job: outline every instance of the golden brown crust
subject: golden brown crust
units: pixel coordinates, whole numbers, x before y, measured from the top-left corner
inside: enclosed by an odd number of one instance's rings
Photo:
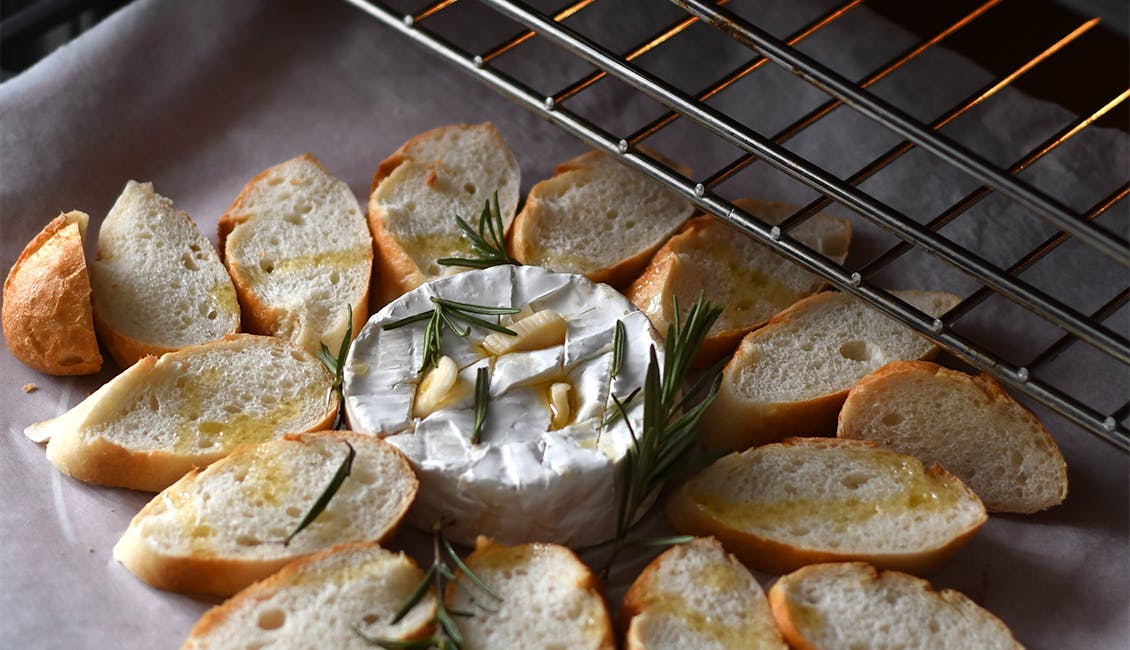
[[[1029,514],[1043,510],[1063,502],[1067,498],[1068,487],[1066,463],[1052,435],[1033,412],[1006,392],[1001,384],[988,374],[971,375],[944,367],[926,360],[900,360],[888,363],[864,377],[852,388],[837,418],[836,436],[847,439],[859,439],[855,432],[845,431],[844,422],[852,420],[855,409],[874,401],[869,395],[887,382],[901,381],[908,376],[919,375],[936,376],[947,381],[971,386],[985,395],[987,402],[986,410],[991,410],[996,406],[1002,406],[1015,414],[1018,419],[1023,421],[1040,440],[1037,446],[1046,450],[1045,457],[1057,467],[1058,473],[1062,478],[1058,483],[1057,501],[1038,507],[1024,508],[985,504],[990,511]]]
[[[803,401],[774,403],[754,403],[738,392],[730,381],[723,380],[714,403],[703,415],[699,436],[708,449],[738,451],[794,437],[829,437],[835,435],[840,410],[851,387]],[[791,321],[797,312],[808,308],[809,303],[827,300],[833,292],[820,292],[800,300],[787,309],[770,318],[767,324],[745,336],[731,360],[726,365],[724,373],[733,374],[741,364],[748,363],[752,353],[746,351],[760,339],[768,336]],[[920,359],[927,360],[934,358],[939,351],[935,345]]]
[[[179,556],[166,554],[153,549],[145,540],[139,524],[152,513],[157,513],[169,506],[158,495],[136,514],[114,549],[114,557],[125,565],[138,578],[153,587],[180,593],[231,596],[258,580],[266,578],[292,562],[309,558],[322,551],[270,559],[217,557],[200,554]],[[401,475],[409,478],[412,484],[411,497],[403,500],[400,510],[392,516],[383,535],[370,541],[378,545],[383,544],[394,537],[412,502],[418,486],[413,470],[401,452],[393,446],[373,437],[346,431],[323,430],[302,434],[287,434],[283,439],[302,442],[305,437],[327,435],[362,439],[367,443],[378,442],[393,453],[401,466]],[[166,489],[175,490],[182,484],[193,481],[205,468],[200,468],[187,473]],[[231,453],[252,449],[255,444],[246,444]]]
[[[525,264],[536,264],[541,256],[542,245],[538,224],[540,220],[538,216],[542,209],[541,193],[549,192],[560,176],[570,172],[589,169],[602,163],[609,155],[598,151],[589,151],[561,163],[556,167],[553,176],[534,185],[527,197],[526,203],[511,225],[507,239],[507,251],[516,259]],[[606,267],[593,270],[583,274],[591,281],[606,284],[624,292],[641,273],[665,242],[660,240],[652,246]],[[648,155],[690,177],[691,171],[684,166],[677,165],[656,152],[644,149]]]
[[[500,149],[510,150],[492,123],[486,122],[475,125],[465,124],[447,125],[431,129],[412,137],[399,148],[378,164],[371,186],[367,212],[367,219],[375,250],[370,292],[370,309],[374,312],[398,297],[426,282],[428,278],[399,239],[385,228],[385,211],[374,196],[380,184],[395,172],[401,164],[417,158],[412,152],[416,146],[448,130],[485,128]],[[418,160],[424,165],[431,161]]]
[[[83,212],[72,212],[57,216],[28,243],[10,270],[3,287],[2,325],[5,338],[14,357],[35,370],[54,375],[79,375],[99,372],[103,362],[95,335],[91,299],[91,287],[87,271],[82,239],[87,217]]]
[[[140,450],[124,447],[99,436],[89,436],[82,432],[89,411],[77,407],[44,424],[50,439],[47,448],[47,458],[66,474],[88,483],[156,492],[166,488],[194,469],[202,468],[231,453],[229,449],[208,454],[200,453],[189,455],[163,450]],[[121,386],[128,390],[131,382],[144,381],[158,361],[155,356],[145,356],[100,390],[103,394],[100,399],[93,393],[85,403],[91,410],[112,406],[121,397],[110,392]],[[343,408],[334,395],[327,404],[323,417],[306,429],[311,432],[331,427],[339,408]],[[245,334],[231,334],[222,340],[230,341],[252,336]],[[323,367],[328,386],[330,377]]]
[[[736,528],[706,512],[689,494],[686,483],[670,493],[666,505],[666,515],[673,528],[681,534],[716,537],[725,548],[749,567],[769,573],[786,574],[807,565],[829,562],[864,561],[886,569],[893,569],[915,574],[926,573],[940,566],[969,542],[988,519],[984,511],[977,522],[941,546],[912,553],[848,553],[801,547],[781,542]],[[927,477],[933,481],[949,483],[959,486],[967,499],[977,500],[976,495],[956,477],[937,464],[925,470]],[[799,446],[841,446],[845,442],[867,446],[876,446],[868,441],[809,438],[789,438],[780,444]]]

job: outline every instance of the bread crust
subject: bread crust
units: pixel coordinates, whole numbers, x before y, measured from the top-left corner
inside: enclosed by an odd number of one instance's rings
[[[190,555],[170,555],[153,548],[142,535],[140,523],[152,513],[159,512],[167,507],[159,494],[148,503],[133,518],[129,526],[114,548],[114,558],[123,564],[137,577],[152,587],[180,593],[230,596],[252,584],[273,574],[291,562],[311,557],[314,553],[301,554],[268,559],[219,557],[204,554]],[[390,521],[383,535],[370,541],[381,545],[394,537],[413,500],[418,484],[409,463],[396,448],[373,437],[344,431],[324,430],[302,434],[287,434],[285,440],[301,441],[307,436],[332,435],[348,438],[363,438],[368,442],[378,441],[393,453],[401,466],[402,475],[408,477],[414,486],[408,499],[404,499],[399,510]],[[172,490],[195,479],[208,468],[199,468],[191,471],[166,489]],[[232,454],[254,448],[254,443],[238,447]]]
[[[1040,440],[1035,445],[1045,452],[1041,455],[1056,468],[1055,484],[1059,487],[1055,498],[1045,503],[1029,507],[1021,507],[1016,503],[1003,504],[986,501],[985,505],[990,512],[1006,512],[1022,514],[1030,514],[1058,505],[1066,499],[1068,492],[1068,484],[1066,463],[1051,434],[1034,413],[1007,393],[999,382],[987,374],[971,375],[944,367],[932,362],[919,360],[907,360],[888,363],[863,378],[851,389],[838,416],[836,436],[847,439],[862,439],[860,433],[852,430],[847,425],[856,417],[855,413],[869,408],[868,404],[876,402],[872,394],[880,391],[885,384],[919,376],[935,376],[939,379],[959,385],[970,386],[984,395],[987,401],[986,411],[998,406],[1004,406],[1027,424]]]
[[[590,646],[596,650],[616,650],[616,644],[611,624],[604,601],[602,584],[585,563],[580,560],[572,550],[567,547],[555,544],[537,543],[524,544],[512,547],[499,545],[484,536],[479,536],[476,541],[475,549],[464,561],[474,572],[476,563],[498,556],[504,557],[515,549],[526,547],[554,549],[567,553],[572,562],[584,570],[572,587],[577,590],[584,591],[589,599],[600,604],[600,608],[604,612],[603,621],[589,621],[588,625],[598,627],[596,645]],[[455,596],[459,587],[455,581],[447,582],[445,593],[445,601],[449,603]],[[553,576],[546,576],[546,579],[553,579]],[[461,570],[457,575],[463,575]]]
[[[728,225],[709,214],[699,214],[688,222],[655,253],[644,271],[628,288],[626,294],[631,301],[650,315],[658,310],[660,317],[655,326],[663,333],[669,324],[672,302],[675,295],[672,279],[685,274],[683,258],[686,253],[698,250],[709,250],[711,246],[726,245],[718,242],[714,230],[720,227],[730,229]],[[737,327],[711,331],[704,340],[693,362],[693,366],[699,368],[706,367],[731,354],[745,335],[766,324],[773,314]],[[843,230],[841,237],[831,240],[822,239],[830,248],[823,253],[841,263],[846,257],[851,235],[850,222],[844,219],[821,215],[840,224]],[[791,206],[745,198],[734,201],[736,206],[748,212],[782,216],[795,209]],[[703,282],[739,282],[737,277],[703,278]],[[807,293],[798,293],[796,300],[820,291],[827,285],[822,281]],[[690,305],[695,296],[683,295],[682,306]],[[733,230],[731,237],[746,237],[743,233]],[[780,220],[770,218],[770,224]],[[796,271],[807,273],[797,266]],[[779,312],[791,305],[783,305]]]
[[[752,568],[779,575],[791,572],[807,565],[831,562],[865,561],[881,568],[898,570],[916,574],[924,573],[939,567],[969,542],[988,519],[984,511],[977,522],[939,546],[915,552],[902,553],[864,552],[855,553],[831,551],[792,545],[739,529],[705,512],[690,495],[684,483],[669,495],[666,505],[666,514],[673,528],[681,534],[716,537],[730,553]],[[951,482],[959,486],[966,497],[979,502],[975,494],[956,477],[937,464],[926,469],[926,475],[930,480]],[[814,439],[790,438],[779,444],[792,446],[835,445],[843,441],[833,439]],[[866,441],[849,441],[867,446],[876,446]]]
[[[768,403],[751,401],[742,395],[731,381],[723,380],[714,403],[703,415],[699,436],[707,449],[737,451],[784,440],[790,437],[829,437],[835,434],[839,412],[852,387],[801,401]],[[722,373],[729,375],[738,372],[746,357],[752,357],[751,350],[759,340],[786,326],[813,303],[821,302],[836,294],[832,292],[820,292],[803,299],[769,319],[768,323],[745,336],[731,360],[726,365]],[[933,346],[919,359],[926,360],[934,358],[938,352],[937,346]]]
[[[10,270],[3,286],[2,324],[4,335],[13,356],[33,369],[51,375],[82,375],[99,372],[103,361],[96,338],[92,313],[91,290],[83,248],[83,237],[88,218],[85,213],[74,211],[56,217],[28,243]]]
[[[507,240],[508,253],[523,263],[535,263],[542,246],[538,225],[539,215],[544,209],[541,194],[553,192],[553,188],[561,176],[570,172],[590,168],[607,158],[608,154],[598,151],[589,151],[561,163],[556,167],[553,176],[534,185],[527,197],[526,203],[512,223]],[[593,270],[584,274],[590,281],[608,284],[623,292],[640,275],[644,268],[665,242],[666,237],[642,250],[609,266]],[[691,175],[690,168],[678,165],[654,151],[642,149],[650,156],[687,176]]]
[[[657,575],[666,561],[677,561],[676,557],[687,545],[703,545],[716,548],[723,551],[728,562],[732,562],[740,571],[747,571],[733,556],[725,552],[718,540],[712,537],[699,537],[686,544],[672,546],[648,564],[632,584],[623,599],[620,612],[620,623],[626,629],[625,642],[625,650],[648,650],[647,642],[639,637],[638,626],[632,624],[634,618],[645,613],[653,606],[656,596],[649,592],[657,586],[659,579]],[[759,630],[759,636],[752,638],[743,638],[743,647],[772,648],[784,648],[784,641],[777,635],[775,639],[767,637],[776,633],[769,620],[769,629]],[[764,593],[758,596],[764,606]],[[748,577],[757,584],[752,575]]]
[[[385,226],[385,211],[380,202],[375,199],[375,193],[381,183],[387,179],[405,162],[415,160],[412,151],[416,146],[448,130],[457,129],[483,129],[499,150],[510,152],[509,147],[492,123],[485,122],[477,125],[463,124],[441,126],[421,133],[409,139],[399,148],[378,164],[371,185],[368,204],[367,219],[376,252],[371,282],[370,299],[370,308],[373,313],[404,293],[421,285],[429,279],[413,259],[410,253],[399,240]],[[430,161],[416,160],[423,165]],[[454,233],[456,227],[453,221],[452,228]]]
[[[116,393],[144,380],[159,360],[151,355],[142,358],[75,408],[52,420],[35,425],[48,436],[47,457],[60,470],[77,479],[94,484],[155,492],[162,490],[193,470],[202,468],[231,453],[230,449],[211,453],[181,454],[164,450],[140,450],[127,448],[99,436],[86,435],[82,431],[88,417],[93,411],[114,408],[122,397]],[[339,407],[336,397],[331,397],[322,418],[307,430],[322,430],[332,425]],[[223,341],[236,341],[253,335],[235,334],[226,336]],[[188,350],[207,344],[181,349]]]
[[[339,553],[363,552],[382,548],[380,544],[374,541],[344,543],[288,563],[279,570],[243,589],[222,604],[211,608],[194,625],[181,648],[185,650],[193,650],[200,647],[198,641],[212,633],[213,629],[227,621],[233,612],[239,611],[245,602],[252,602],[272,596],[282,589],[290,585],[303,571],[307,566]],[[402,636],[405,641],[428,637],[433,631],[432,625],[425,625]],[[422,579],[423,574],[416,569]],[[385,551],[392,555],[394,551]]]
[[[159,356],[182,349],[190,346],[168,346],[139,339],[125,333],[114,321],[121,315],[106,312],[96,304],[92,314],[95,331],[113,360],[122,370],[129,367],[145,356]],[[195,223],[184,211],[174,210],[175,217],[186,223],[193,230],[198,230]],[[236,309],[232,330],[225,332],[225,336],[241,332],[241,315]],[[239,289],[233,286],[237,293]]]
[[[787,593],[787,587],[792,581],[801,580],[810,575],[839,570],[846,567],[859,572],[860,583],[877,583],[883,577],[896,571],[880,571],[866,562],[812,564],[782,577],[768,590],[770,608],[779,629],[791,648],[798,650],[820,650],[821,646],[809,639],[804,630],[806,623],[801,616],[797,616]],[[913,575],[897,574],[900,578],[919,589],[937,596],[939,603],[961,608],[975,608],[985,614],[983,621],[992,624],[1002,636],[1012,639],[1016,648],[1021,648],[1020,644],[1015,642],[1011,632],[1002,621],[974,603],[962,593],[951,589],[933,590],[929,582]],[[919,642],[927,641],[923,637]],[[810,622],[809,626],[816,625]]]
[[[254,288],[250,279],[240,272],[239,268],[230,262],[227,255],[227,239],[237,226],[254,219],[254,215],[245,211],[244,205],[256,187],[268,177],[276,167],[298,160],[306,161],[328,176],[332,176],[318,158],[308,151],[293,159],[268,168],[255,175],[244,187],[228,209],[219,218],[217,227],[220,258],[232,279],[238,297],[244,330],[251,333],[274,336],[278,326],[288,312],[284,308],[267,303]],[[352,311],[351,329],[355,337],[368,319],[370,298],[368,287],[359,298]],[[371,276],[374,266],[371,255],[364,275]]]

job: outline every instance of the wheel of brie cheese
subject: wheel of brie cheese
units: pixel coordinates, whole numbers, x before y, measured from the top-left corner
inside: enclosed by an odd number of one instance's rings
[[[614,400],[624,401],[643,385],[652,345],[662,363],[663,349],[647,317],[615,290],[582,277],[529,266],[499,266],[432,281],[400,297],[372,316],[354,341],[343,375],[346,413],[351,430],[382,436],[405,454],[416,471],[421,485],[408,523],[425,530],[441,520],[448,539],[470,545],[480,533],[506,545],[536,541],[583,547],[606,541],[615,534],[620,474],[634,433],[642,430],[643,400],[641,395],[625,403],[623,418]],[[490,307],[511,307],[521,310],[513,315],[481,316],[517,332],[512,336],[473,326],[465,337],[443,328],[441,358],[424,369],[427,318],[385,330],[385,326],[433,310],[432,297]],[[489,400],[477,443],[472,441],[476,415],[476,381],[481,368],[489,370]],[[621,367],[614,373],[614,339],[617,321],[624,324]]]

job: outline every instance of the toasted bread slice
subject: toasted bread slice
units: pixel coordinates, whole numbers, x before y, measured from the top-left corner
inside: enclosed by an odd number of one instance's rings
[[[455,217],[460,216],[474,228],[486,203],[497,191],[500,215],[505,229],[513,221],[519,197],[520,170],[514,155],[491,123],[474,125],[454,125],[437,128],[413,137],[379,165],[374,177],[368,208],[369,226],[378,252],[378,269],[373,287],[375,309],[430,280],[464,271],[466,267],[439,265],[436,260],[447,257],[472,257],[470,243],[462,236]]]
[[[852,296],[843,293],[823,292],[802,300],[772,318],[766,326],[747,335],[724,370],[717,398],[703,416],[701,436],[708,448],[738,450],[795,436],[833,436],[838,412],[851,387],[866,374],[893,360],[931,358],[938,350],[932,342]],[[893,294],[927,314],[941,315],[960,300],[951,293],[933,291],[897,291]]]
[[[55,218],[26,246],[9,272],[3,287],[2,323],[4,335],[13,356],[35,370],[54,375],[80,375],[100,371],[102,360],[93,324],[90,284],[83,247],[88,214],[72,211]]]
[[[658,248],[690,218],[693,212],[693,205],[677,193],[601,152],[592,151],[558,165],[553,177],[537,183],[530,192],[523,210],[515,219],[508,245],[511,254],[522,263],[547,267],[556,271],[582,274],[595,282],[603,282],[622,289],[636,278]]]
[[[980,497],[989,511],[1031,513],[1058,505],[1067,497],[1068,481],[1065,461],[1049,432],[1032,412],[1014,400],[988,374],[974,377],[927,362],[905,361],[889,363],[864,378],[850,391],[839,416],[838,437],[870,440],[899,452],[915,456],[927,464],[938,463],[963,480]]]
[[[275,572],[288,563],[342,543],[360,541],[381,542],[391,537],[414,499],[418,485],[410,466],[395,448],[376,437],[349,432],[327,431],[292,435],[260,444],[248,444],[203,470],[194,470],[158,495],[135,516],[114,549],[114,557],[145,582],[157,588],[187,593],[230,595]],[[327,489],[353,450],[350,472],[320,514],[310,524],[284,543]]]
[[[219,221],[219,236],[226,266],[232,277],[243,308],[244,326],[249,332],[286,338],[315,353],[323,342],[331,350],[337,350],[351,322],[354,334],[362,327],[368,315],[368,285],[373,259],[372,243],[359,204],[347,185],[330,174],[312,154],[305,154],[262,171],[249,182]]]
[[[925,580],[895,571],[878,572],[867,563],[833,563],[809,566],[782,577],[770,588],[769,597],[773,613],[790,646],[799,650],[824,650],[832,648],[868,648],[876,650],[900,650],[906,648],[945,648],[1022,649],[1003,622],[959,592],[947,589],[935,592]]]
[[[332,424],[338,405],[329,373],[313,355],[281,339],[241,334],[156,357],[145,357],[65,413],[54,419],[32,425],[24,432],[35,441],[48,441],[47,456],[60,470],[86,482],[151,491],[163,489],[194,468],[202,467],[223,457],[242,443],[268,441],[286,433],[321,429]]]
[[[146,355],[159,355],[193,345],[220,339],[240,330],[240,312],[234,287],[213,246],[184,212],[175,209],[171,200],[156,194],[151,183],[129,181],[99,228],[96,258],[90,265],[94,322],[99,338],[119,366],[125,369]]]
[[[882,567],[918,573],[937,567],[966,543],[986,521],[987,513],[977,496],[958,479],[937,465],[927,470],[917,459],[863,441],[817,438],[796,438],[723,457],[672,492],[666,510],[675,529],[682,533],[716,536],[727,549],[753,568],[773,573],[786,573],[808,564],[833,561],[864,560]]]
[[[759,583],[742,564],[724,550],[721,544],[713,538],[698,538],[691,542],[672,547],[649,564],[631,586],[624,599],[621,620],[628,622],[626,650],[745,650],[750,648],[786,650],[786,646],[775,624],[765,595]]]
[[[657,330],[664,335],[674,318],[674,304],[689,305],[700,295],[724,309],[699,349],[695,365],[708,365],[732,352],[742,337],[800,299],[817,291],[826,284],[823,279],[775,253],[767,247],[710,214],[693,218],[680,232],[665,243],[650,261],[646,269],[627,291],[628,298],[648,315]],[[791,235],[822,255],[841,263],[846,259],[851,235],[851,222],[823,213],[818,213],[796,228]],[[780,203],[767,203],[750,199],[739,199],[735,205],[771,224],[777,224],[795,212],[795,207]]]
[[[610,620],[596,576],[567,548],[559,545],[538,543],[508,547],[496,545],[480,536],[474,552],[464,561],[474,575],[504,598],[498,603],[481,593],[475,585],[460,575],[461,584],[448,583],[445,601],[449,609],[473,612],[473,616],[456,619],[465,640],[462,650],[492,650],[500,648],[556,648],[613,650],[615,646]],[[497,610],[489,611],[476,605],[472,598]]]
[[[293,650],[358,649],[373,647],[360,636],[401,641],[429,636],[436,607],[434,596],[429,593],[395,625],[390,622],[424,575],[409,556],[386,550],[369,541],[342,545],[289,564],[277,573],[244,589],[221,605],[211,609],[199,620],[182,646],[182,650],[221,650],[275,646]]]

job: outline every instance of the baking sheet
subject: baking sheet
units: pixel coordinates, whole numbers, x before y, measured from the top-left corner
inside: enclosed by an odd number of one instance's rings
[[[340,2],[138,1],[0,88],[0,266],[8,269],[26,242],[58,212],[79,208],[92,214],[92,234],[127,180],[149,181],[213,237],[216,221],[248,179],[265,167],[310,150],[364,199],[376,164],[414,133],[446,123],[493,121],[522,163],[524,191],[563,160],[584,150],[583,145]],[[16,363],[5,347],[0,356],[0,648],[176,648],[209,601],[149,589],[110,558],[111,547],[149,495],[85,485],[55,471],[21,429],[70,407],[112,375],[112,367],[90,378],[52,378]],[[1034,517],[994,516],[968,548],[930,578],[936,586],[957,588],[999,615],[1030,648],[1122,648],[1130,637],[1130,467],[1125,454],[1039,408],[1069,462],[1071,492],[1065,505]],[[964,121],[967,137],[1003,163],[1064,121],[1063,110],[1008,91],[974,119]],[[1028,177],[1081,206],[1125,179],[1126,147],[1116,148],[1116,159],[1091,160],[1087,153],[1125,134],[1094,131]],[[881,151],[890,137],[845,111],[792,146],[833,169],[853,171],[847,151]],[[909,156],[883,181],[867,187],[907,210],[923,210],[954,197],[955,190],[923,172],[926,158]],[[929,68],[881,87],[882,92],[911,99],[924,116],[956,100],[930,81]],[[968,292],[973,285],[926,260],[888,276],[891,288],[918,286]],[[691,130],[672,130],[653,143],[663,151],[704,170],[730,153],[703,149]],[[1067,368],[1081,389],[1117,402],[1127,397],[1126,368],[1094,372],[1076,364]],[[993,230],[980,224],[952,235],[996,242],[1003,257],[1028,250],[1021,243],[1045,232],[1039,224]],[[578,112],[618,111],[630,125],[633,111],[655,111],[635,104],[629,91],[610,84],[577,104]],[[804,202],[809,191],[764,169],[742,177],[763,198]],[[764,3],[763,19],[782,28],[816,14],[820,2]],[[1007,306],[983,315],[1004,345],[1035,334],[1025,327],[1014,333]],[[850,74],[874,65],[874,57],[863,38],[858,49],[836,51],[837,68]],[[611,607],[648,557],[626,555],[609,585]],[[922,64],[940,66],[949,80],[959,66],[971,84],[989,75],[942,52]],[[1104,297],[1126,280],[1123,269],[1068,291]],[[771,132],[773,102],[739,93],[718,98],[721,104],[755,102]],[[883,246],[882,233],[859,229],[855,256]],[[701,57],[740,56],[737,52],[686,50],[691,71]],[[1071,278],[1074,268],[1041,271],[1053,279]],[[645,29],[627,17],[607,29]],[[526,55],[506,62],[516,70],[534,60]],[[414,548],[420,537],[408,531],[399,543]],[[661,531],[662,518],[653,514],[644,525]],[[820,100],[802,91],[796,103]],[[1125,209],[1113,217],[1124,232]],[[670,8],[659,2],[657,25]],[[987,218],[1007,218],[1005,208]]]

